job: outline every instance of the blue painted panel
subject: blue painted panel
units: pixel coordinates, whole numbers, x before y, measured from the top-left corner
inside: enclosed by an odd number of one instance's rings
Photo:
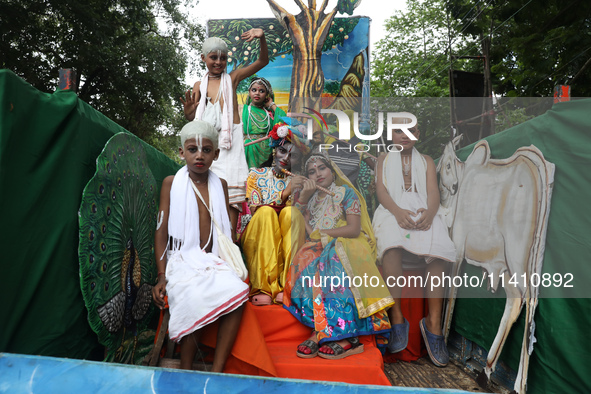
[[[457,390],[427,389],[377,386],[276,378],[268,378],[240,375],[220,374],[195,371],[182,371],[170,369],[136,366],[58,358],[0,353],[0,393],[95,393],[99,392],[112,393],[161,393],[180,392],[219,393],[256,392],[290,394],[303,392],[344,393],[369,393],[373,394],[386,393],[455,393],[460,394],[469,392]]]

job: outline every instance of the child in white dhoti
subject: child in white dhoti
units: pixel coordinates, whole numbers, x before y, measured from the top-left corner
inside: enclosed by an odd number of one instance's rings
[[[184,112],[187,120],[199,119],[211,123],[219,132],[220,157],[212,166],[211,171],[228,182],[229,194],[231,207],[230,214],[232,226],[235,231],[239,212],[246,197],[246,180],[249,172],[244,149],[243,127],[240,121],[236,90],[242,80],[251,76],[268,64],[268,49],[265,37],[262,29],[252,29],[242,34],[241,38],[249,42],[256,38],[260,39],[260,47],[259,58],[251,64],[235,69],[229,75],[226,71],[228,59],[228,46],[221,38],[211,37],[204,41],[201,57],[208,69],[201,81],[195,83],[192,91],[188,90],[185,94],[185,98],[180,99],[184,106]]]
[[[155,249],[158,272],[158,282],[153,289],[153,298],[156,305],[163,309],[165,293],[167,294],[170,311],[169,334],[171,339],[181,343],[181,369],[191,369],[203,327],[219,319],[218,336],[212,371],[221,373],[234,343],[242,315],[243,303],[248,299],[249,287],[238,276],[227,263],[219,258],[218,242],[211,215],[227,236],[232,235],[228,213],[229,207],[227,183],[212,172],[209,168],[219,155],[218,132],[208,122],[194,121],[182,128],[180,155],[187,163],[175,175],[165,178],[162,185],[157,228],[155,238]],[[203,202],[198,198],[193,186],[202,194]]]
[[[436,169],[433,159],[426,155],[420,154],[414,146],[415,141],[400,130],[395,130],[391,140],[395,144],[400,144],[404,149],[400,152],[390,152],[385,155],[380,156],[376,167],[377,171],[376,191],[380,205],[374,213],[373,226],[377,241],[377,251],[390,292],[396,303],[388,312],[392,327],[392,332],[388,347],[391,353],[397,353],[406,348],[408,341],[409,324],[402,314],[400,304],[401,288],[395,285],[395,279],[403,275],[402,266],[403,253],[409,253],[427,262],[426,270],[429,277],[440,276],[446,272],[448,262],[455,261],[455,248],[442,219],[438,214],[440,203]],[[421,320],[420,327],[430,358],[435,365],[442,367],[448,363],[449,356],[442,333],[441,318],[444,292],[445,288],[425,286],[428,299],[429,315]],[[409,129],[417,139],[420,133],[417,127]]]

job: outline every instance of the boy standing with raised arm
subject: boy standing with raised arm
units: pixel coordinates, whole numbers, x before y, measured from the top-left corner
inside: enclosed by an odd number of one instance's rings
[[[244,149],[244,141],[241,121],[239,115],[236,92],[238,85],[242,80],[251,76],[268,64],[268,48],[262,29],[252,29],[242,34],[241,38],[249,42],[256,38],[260,39],[260,51],[259,58],[247,66],[233,70],[230,74],[226,73],[228,57],[228,46],[222,39],[215,37],[208,38],[203,45],[201,57],[205,63],[208,70],[201,81],[196,82],[192,91],[188,90],[185,94],[185,98],[180,99],[184,106],[185,117],[189,120],[199,119],[208,122],[214,126],[219,133],[219,140],[220,152],[219,159],[212,166],[211,170],[217,175],[227,181],[231,208],[230,215],[232,226],[235,231],[239,212],[245,199],[246,188],[245,184],[248,174],[248,169]]]

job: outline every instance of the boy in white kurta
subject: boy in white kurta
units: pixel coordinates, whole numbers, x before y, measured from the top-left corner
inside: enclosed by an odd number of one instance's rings
[[[174,175],[165,178],[162,185],[157,228],[155,238],[155,249],[158,271],[158,282],[153,289],[153,298],[156,305],[163,309],[165,293],[167,294],[170,311],[169,334],[171,339],[181,343],[181,369],[191,369],[203,327],[219,319],[218,337],[212,372],[222,372],[226,361],[235,340],[242,313],[243,305],[248,298],[249,288],[238,276],[226,262],[219,258],[217,235],[212,222],[211,214],[226,236],[232,236],[228,212],[228,191],[226,181],[215,175],[209,168],[219,155],[217,132],[208,122],[194,121],[182,128],[180,154],[187,164]],[[201,193],[204,203],[198,199],[194,187]]]
[[[195,83],[192,91],[188,89],[181,101],[184,106],[184,113],[187,120],[199,119],[211,123],[219,133],[219,140],[220,152],[219,159],[212,165],[211,170],[219,176],[228,182],[230,205],[230,217],[233,229],[236,229],[238,215],[246,196],[246,181],[248,174],[248,168],[244,148],[243,126],[240,121],[236,91],[239,83],[244,79],[251,76],[268,64],[268,49],[265,37],[262,29],[251,29],[240,36],[248,42],[256,38],[260,40],[260,50],[258,59],[248,65],[236,69],[228,74],[226,70],[228,59],[228,46],[221,38],[211,37],[204,41],[201,57],[208,70],[200,81]]]
[[[442,276],[447,269],[447,262],[455,261],[455,248],[442,219],[438,214],[440,201],[435,164],[429,156],[420,154],[414,146],[415,141],[400,130],[395,130],[391,141],[404,147],[401,152],[393,152],[380,156],[377,166],[377,176],[376,189],[380,205],[374,213],[373,226],[377,241],[378,258],[382,265],[384,275],[395,304],[388,312],[392,326],[392,332],[388,347],[391,353],[401,352],[407,346],[408,340],[409,324],[402,314],[400,305],[401,289],[394,280],[403,275],[402,264],[403,250],[425,260],[428,264],[426,270],[429,277]],[[426,287],[429,311],[428,316],[420,321],[420,328],[431,360],[437,366],[444,367],[448,362],[449,356],[442,333],[441,318],[444,290],[443,286],[431,288],[429,282]],[[415,127],[410,129],[415,138],[419,137],[420,131]]]

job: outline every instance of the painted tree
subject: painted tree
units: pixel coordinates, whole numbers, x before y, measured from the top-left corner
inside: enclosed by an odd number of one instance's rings
[[[315,107],[319,104],[318,99],[321,95],[324,88],[324,76],[321,65],[321,53],[330,28],[337,13],[352,15],[353,11],[362,0],[339,0],[334,8],[330,12],[325,13],[329,0],[324,0],[317,11],[317,1],[309,0],[307,5],[301,0],[294,0],[301,11],[298,15],[291,14],[273,0],[267,0],[276,18],[286,29],[293,43],[293,63],[289,110],[293,112],[301,112],[305,102],[301,99],[306,99],[306,105]]]

